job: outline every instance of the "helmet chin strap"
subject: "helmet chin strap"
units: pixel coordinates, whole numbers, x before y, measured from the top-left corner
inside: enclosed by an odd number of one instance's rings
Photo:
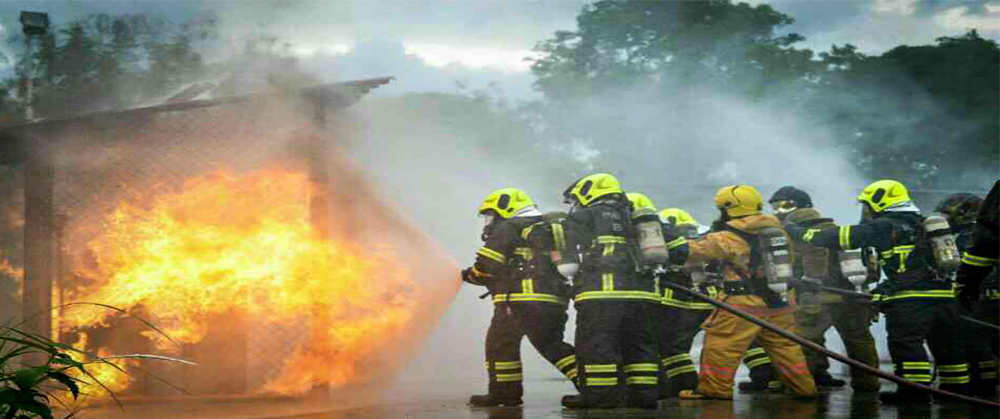
[[[514,214],[514,217],[524,217],[539,216],[543,215],[541,211],[537,209],[538,208],[534,206],[530,206],[522,209]]]
[[[905,202],[897,203],[883,210],[883,212],[919,212],[920,210],[913,201],[907,201]]]

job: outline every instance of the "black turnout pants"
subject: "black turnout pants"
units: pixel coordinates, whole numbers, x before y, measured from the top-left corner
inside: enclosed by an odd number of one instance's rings
[[[995,352],[1000,335],[995,330],[966,321],[959,321],[963,328],[965,356],[968,363],[970,376],[970,390],[975,396],[990,397],[995,393],[998,382],[997,367],[997,356]],[[958,311],[963,315],[996,325],[1000,316],[1000,308],[997,304],[998,300],[983,300],[975,304],[970,312],[962,308]]]
[[[675,397],[681,390],[693,390],[697,388],[698,382],[698,372],[690,355],[692,345],[695,337],[700,331],[700,326],[713,310],[695,310],[660,304],[655,310],[657,314],[654,324],[659,342],[659,354],[662,372],[660,376],[660,398]]]
[[[641,405],[655,403],[659,397],[658,386],[659,368],[657,342],[653,332],[652,319],[658,304],[654,301],[605,299],[576,302],[577,322],[575,342],[580,375],[579,382],[585,403],[591,407],[608,408],[620,406],[623,400],[630,405]]]
[[[962,332],[963,328],[958,317],[958,304],[954,298],[912,298],[888,302],[882,308],[886,316],[888,337],[888,348],[895,367],[896,374],[908,380],[928,385],[933,381],[935,369],[940,389],[966,395],[969,381],[969,371],[966,363]],[[924,347],[925,341],[934,357],[936,369],[932,367]],[[911,391],[909,387],[900,387],[901,392]]]
[[[980,301],[974,309],[975,318],[988,323],[1000,326],[1000,299],[994,298],[991,298]],[[988,334],[980,335],[987,337],[990,346],[994,357],[1000,357],[1000,334],[990,329],[984,329],[989,330]]]
[[[543,302],[496,303],[493,317],[486,338],[486,365],[489,375],[489,395],[500,398],[521,398],[523,394],[523,372],[520,353],[522,339],[526,336],[529,341],[544,358],[554,365],[565,375],[571,379],[576,378],[576,359],[573,346],[564,341],[565,324],[568,318],[565,305]]]

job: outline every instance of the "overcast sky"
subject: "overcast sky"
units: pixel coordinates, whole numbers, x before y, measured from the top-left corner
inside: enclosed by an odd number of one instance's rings
[[[482,0],[396,1],[371,0],[310,2],[275,1],[0,1],[0,23],[4,38],[21,29],[16,17],[21,10],[48,11],[56,24],[94,13],[156,13],[178,22],[211,10],[223,19],[223,36],[234,41],[255,34],[272,34],[296,45],[296,51],[306,57],[309,67],[328,80],[395,75],[399,80],[389,92],[424,90],[455,90],[456,80],[472,88],[482,88],[493,82],[511,97],[531,97],[531,76],[525,58],[538,41],[548,38],[554,31],[575,29],[575,16],[587,1],[575,0]],[[768,3],[797,20],[789,29],[808,38],[804,46],[820,51],[829,49],[831,44],[853,43],[867,53],[879,53],[901,44],[929,44],[939,36],[958,35],[973,27],[989,38],[1000,39],[1000,0],[748,0],[751,4]]]

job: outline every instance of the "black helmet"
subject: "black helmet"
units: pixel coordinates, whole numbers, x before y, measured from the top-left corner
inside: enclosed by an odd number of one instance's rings
[[[969,224],[975,222],[978,213],[983,203],[983,199],[976,195],[968,193],[956,193],[947,197],[936,206],[935,211],[944,214],[948,220],[949,224],[956,225]]]
[[[810,208],[813,206],[811,198],[808,193],[793,186],[784,186],[776,191],[770,198],[768,202],[774,206],[779,203],[783,202],[787,202],[795,208]]]

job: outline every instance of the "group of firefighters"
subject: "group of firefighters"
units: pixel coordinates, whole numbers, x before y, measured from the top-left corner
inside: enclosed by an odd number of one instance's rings
[[[903,184],[890,180],[875,181],[857,196],[863,212],[860,224],[839,226],[821,214],[805,191],[789,186],[777,190],[768,201],[774,214],[765,213],[763,196],[751,185],[721,187],[713,198],[720,215],[706,234],[700,233],[697,222],[684,210],[670,207],[658,213],[647,195],[625,192],[616,177],[601,172],[578,179],[563,194],[569,212],[542,213],[524,191],[512,187],[491,192],[478,209],[486,222],[475,264],[461,273],[462,281],[486,287],[496,307],[486,337],[486,367],[489,377],[488,394],[471,396],[472,406],[516,406],[522,404],[523,376],[520,347],[524,336],[580,393],[563,397],[564,408],[656,408],[660,399],[732,399],[735,375],[741,361],[750,369],[751,381],[739,384],[741,391],[785,391],[804,398],[815,397],[818,387],[840,387],[847,383],[829,375],[827,358],[777,333],[693,297],[696,291],[823,346],[825,332],[832,327],[840,334],[850,358],[878,369],[879,359],[869,325],[885,314],[889,350],[897,377],[930,386],[936,377],[939,390],[986,399],[996,398],[998,333],[964,320],[963,315],[998,324],[998,192],[996,183],[985,199],[967,193],[949,196],[935,210],[943,216],[923,216]],[[879,394],[882,403],[928,403],[932,394],[902,385],[896,391]],[[852,367],[850,384],[855,392],[878,392],[879,378]],[[573,300],[576,313],[575,343],[564,342],[568,301]],[[698,330],[706,332],[697,368],[689,353]],[[868,299],[832,291],[862,289],[877,282]],[[933,366],[924,348],[925,342],[933,355]]]

